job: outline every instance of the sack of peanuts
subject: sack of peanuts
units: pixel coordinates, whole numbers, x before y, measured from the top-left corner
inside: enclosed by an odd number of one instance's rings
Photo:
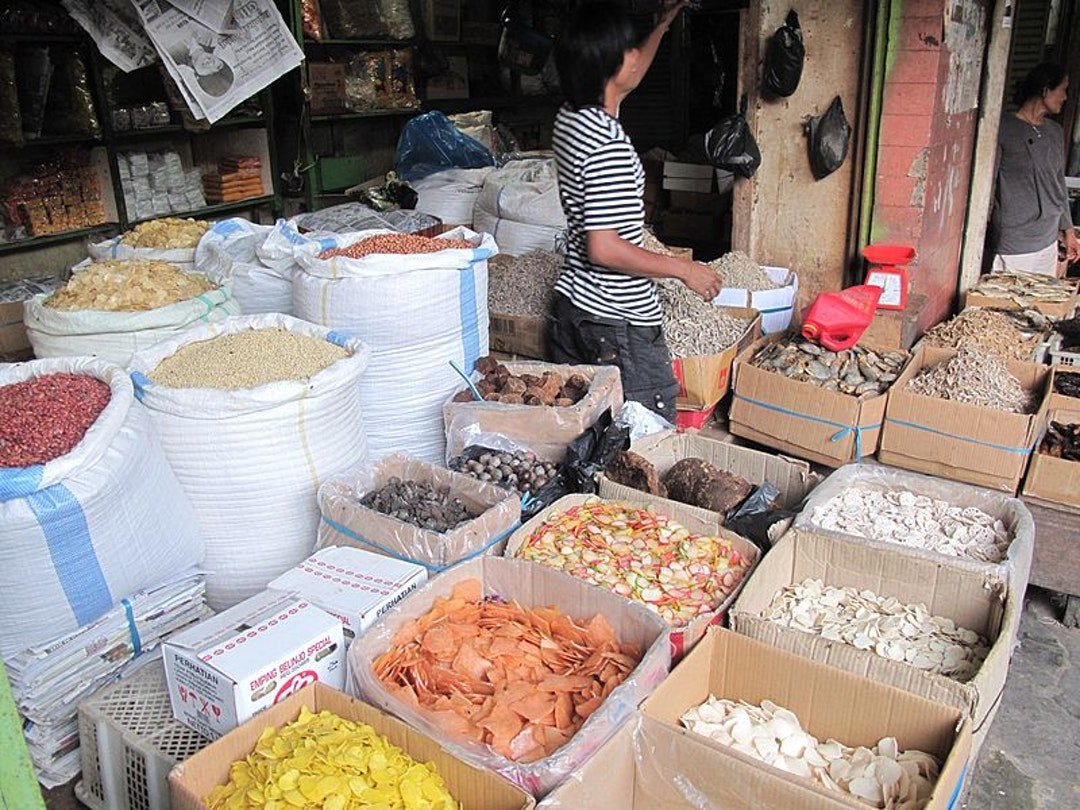
[[[6,657],[96,620],[125,597],[203,560],[203,541],[192,508],[167,461],[147,411],[135,402],[131,380],[122,369],[110,363],[85,357],[42,360],[0,366],[0,545],[0,654]]]
[[[454,393],[460,382],[451,361],[468,371],[488,351],[487,260],[498,251],[492,238],[459,227],[434,238],[374,231],[338,235],[335,247],[327,250],[325,240],[312,239],[294,249],[299,269],[293,281],[295,315],[360,338],[372,349],[372,361],[360,385],[372,461],[396,452],[434,463],[443,461],[442,403]]]
[[[323,480],[366,462],[367,448],[360,400],[361,382],[370,352],[361,341],[280,313],[231,318],[223,322],[196,327],[134,355],[130,367],[138,398],[145,405],[159,433],[164,452],[194,508],[206,543],[207,601],[215,610],[223,610],[261,591],[268,582],[305,559],[314,548],[319,518],[316,493]]]
[[[256,225],[245,219],[236,217],[214,223],[200,241],[195,253],[195,271],[206,275],[214,283],[228,288],[244,314],[280,313],[292,314],[292,275],[295,265],[290,254],[289,261],[271,266],[264,263],[257,254],[275,227]]]
[[[561,243],[566,226],[566,222],[560,199],[554,159],[528,159],[511,162],[487,175],[473,212],[473,227],[478,231],[491,234],[502,253],[517,256],[533,250],[555,251]]]
[[[185,272],[174,265],[154,260],[129,259],[82,263],[72,268],[72,278],[54,293],[36,295],[24,303],[24,321],[35,355],[40,358],[67,356],[93,356],[125,367],[134,353],[200,323],[215,322],[240,313],[240,309],[230,292],[198,274]]]

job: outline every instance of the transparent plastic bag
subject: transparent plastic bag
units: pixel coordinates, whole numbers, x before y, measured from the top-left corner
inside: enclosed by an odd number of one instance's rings
[[[89,87],[86,64],[77,52],[53,53],[55,67],[47,107],[47,115],[43,129],[48,132],[69,134],[74,133],[99,134],[101,129]]]
[[[325,27],[331,38],[344,39],[385,38],[390,35],[378,3],[371,0],[319,0],[319,5]]]
[[[397,176],[406,181],[418,180],[436,172],[456,168],[478,168],[495,165],[495,159],[491,151],[475,140],[461,133],[442,112],[432,111],[413,118],[406,123],[397,147],[396,160]]]
[[[45,118],[46,105],[53,74],[54,66],[49,56],[48,48],[37,47],[20,51],[16,75],[23,132],[29,138],[40,137]]]
[[[415,29],[408,0],[377,0],[383,22],[390,38],[397,40],[409,40],[415,36]]]

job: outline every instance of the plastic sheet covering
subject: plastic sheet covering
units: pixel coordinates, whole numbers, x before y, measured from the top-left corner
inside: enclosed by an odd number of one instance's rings
[[[380,4],[371,0],[318,0],[324,24],[331,38],[342,39],[369,39],[389,37],[389,31],[380,9]]]
[[[82,439],[68,454],[40,466],[0,469],[0,610],[0,654],[6,656],[96,620],[123,598],[203,560],[204,544],[191,506],[165,456],[148,413],[134,401],[131,381],[119,366],[82,356],[0,366],[0,387],[50,373],[88,374],[110,385],[111,400]]]
[[[490,150],[478,142],[459,131],[442,112],[435,110],[417,116],[409,120],[404,127],[397,146],[395,161],[397,176],[406,181],[413,182],[436,172],[457,168],[477,168],[495,165],[495,159]]]
[[[370,354],[364,343],[279,313],[233,318],[224,323],[201,326],[137,354],[130,363],[137,394],[155,421],[167,458],[195,509],[206,542],[207,602],[216,610],[223,610],[259,592],[271,580],[303,560],[313,551],[319,516],[315,495],[321,482],[367,460],[359,384]],[[307,379],[282,381],[243,390],[175,389],[151,381],[148,375],[164,360],[185,345],[229,333],[274,327],[332,342],[353,352],[351,356],[336,362]]]
[[[586,397],[574,405],[565,407],[520,405],[491,402],[453,402],[451,397],[444,403],[443,412],[446,433],[446,460],[458,455],[469,445],[499,447],[500,438],[529,448],[545,460],[561,461],[569,444],[597,421],[606,410],[618,411],[624,402],[620,372],[615,366],[573,366],[534,362],[511,362],[505,364],[513,375],[530,374],[539,376],[548,371],[558,372],[565,379],[574,374],[581,374],[591,381]],[[465,388],[459,379],[454,393]],[[474,373],[473,380],[479,380],[481,375]]]
[[[448,751],[474,766],[492,769],[539,798],[581,767],[634,712],[639,703],[665,678],[670,663],[666,623],[646,608],[545,566],[497,557],[484,557],[461,564],[431,580],[382,617],[367,633],[354,641],[348,653],[350,680],[355,692],[371,703],[394,714],[439,742]],[[523,765],[510,761],[484,745],[448,737],[425,711],[412,709],[391,695],[371,670],[372,662],[389,648],[396,633],[408,621],[426,614],[437,597],[448,597],[457,583],[471,578],[481,581],[484,595],[516,601],[524,607],[550,606],[577,620],[587,620],[600,613],[609,621],[620,643],[639,643],[645,655],[633,673],[610,694],[565,746],[547,758]]]
[[[459,227],[436,238],[468,240],[475,247],[411,255],[370,255],[360,259],[341,257],[321,260],[318,255],[329,248],[347,246],[381,231],[369,231],[310,239],[298,234],[293,253],[299,266],[292,285],[296,316],[360,338],[373,350],[370,366],[361,381],[362,401],[368,433],[370,457],[374,461],[396,452],[431,462],[442,462],[446,443],[440,419],[443,404],[462,383],[449,361],[467,369],[488,352],[487,259],[498,251],[492,238]]]
[[[54,66],[49,56],[48,48],[42,46],[20,50],[16,73],[23,131],[28,138],[38,138],[41,134],[44,123],[46,107]]]
[[[294,228],[329,233],[343,234],[376,229],[392,230],[402,233],[417,233],[440,225],[440,219],[424,211],[398,210],[379,212],[360,202],[349,202],[312,212],[300,214],[292,218],[289,222]]]
[[[319,489],[318,498],[321,515],[317,547],[335,546],[352,546],[419,564],[433,574],[476,556],[501,554],[509,535],[520,521],[520,501],[517,493],[428,463],[397,455],[385,458],[376,464],[329,479]],[[437,533],[382,514],[360,504],[361,498],[387,484],[391,477],[430,483],[439,488],[449,487],[451,497],[460,498],[477,517],[447,533]]]
[[[440,218],[443,223],[449,225],[471,225],[473,221],[474,209],[488,175],[494,170],[490,167],[472,169],[451,169],[435,173],[411,183],[418,195],[417,210]]]
[[[1034,547],[1035,527],[1031,513],[1022,501],[1005,493],[876,464],[849,464],[838,469],[814,489],[794,523],[794,529],[848,540],[922,558],[946,562],[951,567],[984,572],[1000,578],[1004,572],[1012,587],[1022,594],[1027,585]],[[999,564],[952,556],[882,540],[861,537],[823,529],[814,522],[814,511],[851,488],[880,491],[905,491],[944,501],[959,507],[975,507],[1003,522],[1012,539],[1004,561]]]
[[[292,314],[292,276],[295,266],[292,262],[274,267],[267,266],[259,259],[257,251],[265,242],[273,227],[256,225],[245,219],[237,217],[216,222],[202,238],[195,252],[195,269],[215,283],[228,288],[244,314],[281,313]]]
[[[475,206],[473,222],[477,230],[492,234],[502,253],[518,256],[533,250],[556,250],[567,226],[559,194],[555,161],[546,159],[530,159],[511,162],[488,175]]]

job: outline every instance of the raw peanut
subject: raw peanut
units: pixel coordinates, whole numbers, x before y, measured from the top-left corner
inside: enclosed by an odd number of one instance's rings
[[[49,462],[70,452],[81,440],[111,399],[109,386],[96,378],[80,374],[58,373],[46,375],[0,387],[0,468],[28,467]]]
[[[349,246],[331,249],[319,254],[319,259],[328,259],[336,257],[344,257],[357,259],[376,254],[411,254],[432,253],[450,249],[469,249],[473,247],[468,241],[457,239],[438,239],[411,234],[381,234],[363,239]]]

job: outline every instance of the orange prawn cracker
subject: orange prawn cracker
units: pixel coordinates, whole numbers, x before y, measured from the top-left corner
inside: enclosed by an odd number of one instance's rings
[[[393,647],[374,661],[373,672],[392,694],[414,708],[423,709],[440,729],[453,736],[482,742],[513,762],[526,763],[547,757],[565,744],[607,697],[638,666],[644,652],[635,644],[619,644],[608,621],[599,613],[582,626],[552,607],[524,608],[517,603],[482,599],[482,583],[471,578],[456,585],[449,598],[438,598],[426,615],[406,623],[393,638]]]

